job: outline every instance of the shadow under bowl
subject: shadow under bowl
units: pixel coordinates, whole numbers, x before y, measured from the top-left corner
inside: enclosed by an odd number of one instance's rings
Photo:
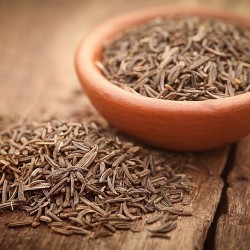
[[[87,35],[80,44],[77,50],[75,60],[76,71],[85,91],[95,108],[114,126],[125,133],[143,142],[160,148],[187,151],[199,151],[219,147],[238,140],[250,133],[250,93],[245,93],[237,96],[214,100],[200,101],[186,101],[186,102],[156,99],[134,94],[126,91],[108,81],[102,74],[96,65],[96,61],[101,59],[104,42],[110,40],[125,29],[157,17],[164,16],[166,17],[174,14],[182,17],[191,16],[197,16],[202,18],[217,19],[231,22],[243,26],[250,27],[250,20],[233,14],[211,10],[170,8],[158,8],[132,12],[113,19],[102,24]]]

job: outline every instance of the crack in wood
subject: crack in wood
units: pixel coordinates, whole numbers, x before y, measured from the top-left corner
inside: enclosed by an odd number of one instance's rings
[[[213,221],[212,222],[208,231],[206,239],[204,243],[204,249],[207,250],[211,250],[215,249],[215,240],[217,224],[219,219],[222,215],[227,213],[228,205],[227,188],[228,190],[229,184],[227,179],[228,177],[230,172],[233,168],[235,160],[236,148],[236,144],[232,144],[230,148],[230,149],[227,161],[224,169],[221,175],[221,179],[223,180],[224,184],[221,194],[221,197],[216,210]]]

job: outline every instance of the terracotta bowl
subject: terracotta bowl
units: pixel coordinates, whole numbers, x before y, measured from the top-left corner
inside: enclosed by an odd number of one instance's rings
[[[134,25],[144,22],[156,17],[176,14],[184,17],[195,15],[204,18],[216,18],[250,27],[250,19],[248,19],[224,12],[217,12],[209,10],[195,10],[164,8],[153,9],[133,12],[106,22],[101,25],[88,34],[80,44],[77,50],[75,63],[78,76],[90,100],[97,110],[113,125],[125,133],[148,144],[162,148],[186,151],[198,151],[218,147],[239,140],[250,132],[250,93],[239,95],[218,100],[196,101],[180,102],[182,101],[161,100],[137,95],[126,91],[114,85],[105,78],[94,63],[101,58],[104,42],[110,39],[123,30]]]

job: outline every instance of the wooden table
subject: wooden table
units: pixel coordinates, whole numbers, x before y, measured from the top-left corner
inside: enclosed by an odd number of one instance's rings
[[[160,0],[151,1],[136,0],[118,1],[114,0],[104,1],[100,0],[92,1],[26,1],[7,1],[0,1],[0,119],[5,121],[7,117],[14,117],[40,119],[48,119],[54,116],[62,118],[66,118],[76,114],[86,115],[95,112],[85,95],[81,91],[73,66],[74,52],[76,45],[83,35],[96,24],[109,17],[129,10],[153,5],[168,4],[187,5],[186,1],[170,0],[166,1]],[[194,211],[194,216],[187,218],[179,218],[177,231],[172,232],[170,241],[149,238],[146,231],[136,234],[124,232],[118,233],[113,237],[94,241],[77,236],[67,237],[54,234],[44,227],[13,230],[6,227],[6,222],[15,219],[21,219],[25,217],[25,213],[0,213],[0,250],[13,249],[155,249],[249,249],[250,243],[250,136],[234,145],[211,151],[197,154],[197,158],[207,166],[201,166],[200,172],[188,170],[198,187],[195,191],[189,209]],[[223,0],[212,1],[193,0],[188,1],[189,7],[196,6],[205,6],[215,8],[232,10],[243,15],[249,15],[250,1],[246,0]]]

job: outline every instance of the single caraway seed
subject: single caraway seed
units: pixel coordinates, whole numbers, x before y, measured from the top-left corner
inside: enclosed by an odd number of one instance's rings
[[[49,223],[53,220],[49,217],[47,216],[40,216],[40,221],[47,222],[45,223]]]
[[[73,233],[72,230],[65,229],[56,227],[51,227],[51,229],[57,233],[65,235],[71,235]]]
[[[16,228],[17,227],[30,226],[32,223],[32,221],[20,221],[22,222],[15,221],[17,222],[12,222],[8,223],[8,227]]]

